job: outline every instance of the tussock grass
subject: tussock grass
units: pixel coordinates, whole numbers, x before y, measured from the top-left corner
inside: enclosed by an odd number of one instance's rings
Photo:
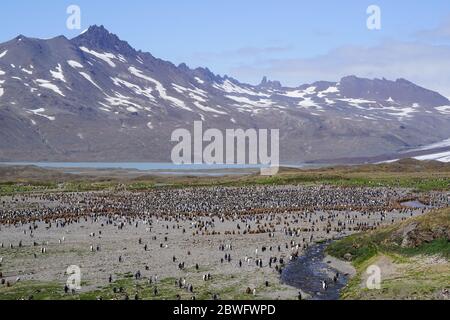
[[[343,259],[350,254],[352,263],[357,270],[357,274],[349,283],[342,293],[342,298],[349,299],[441,299],[440,292],[445,289],[450,289],[450,262],[450,240],[448,236],[450,228],[450,208],[433,211],[425,215],[411,219],[395,225],[369,232],[353,235],[333,243],[327,249],[327,253],[338,258]],[[366,270],[371,264],[376,264],[382,259],[387,259],[393,263],[394,268],[398,269],[394,276],[383,279],[381,290],[368,290],[362,284]],[[414,246],[402,246],[403,239],[405,230],[412,230],[419,238],[424,234],[423,241]],[[429,263],[426,259],[442,259],[435,263]],[[429,238],[434,231],[437,235],[435,238]],[[438,236],[443,234],[448,234],[442,238]],[[442,260],[447,262],[442,264]]]

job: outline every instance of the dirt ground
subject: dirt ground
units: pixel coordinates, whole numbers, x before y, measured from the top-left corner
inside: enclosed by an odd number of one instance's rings
[[[71,264],[81,268],[82,292],[91,292],[108,286],[110,274],[113,281],[134,276],[139,270],[142,279],[182,279],[195,288],[204,288],[204,275],[211,274],[211,283],[205,291],[186,294],[182,297],[216,294],[223,298],[237,299],[242,298],[267,299],[297,299],[299,289],[282,284],[277,269],[282,267],[280,259],[288,263],[307,246],[316,242],[345,236],[355,231],[339,228],[343,222],[353,226],[364,224],[373,225],[377,223],[384,225],[422,214],[424,209],[411,209],[390,211],[386,219],[386,211],[363,212],[349,211],[278,212],[247,215],[224,219],[204,214],[193,218],[188,215],[178,216],[143,216],[136,218],[97,216],[82,218],[62,226],[55,221],[50,224],[43,221],[1,226],[0,241],[1,272],[4,279],[9,282],[12,288],[20,282],[58,283],[62,289],[68,278],[66,271]],[[39,206],[49,207],[60,205],[60,200],[48,201],[35,196],[15,205],[12,197],[2,197],[0,201],[5,201],[4,206],[20,208]],[[327,256],[329,263],[346,273],[354,272],[349,265]],[[268,226],[274,227],[270,232],[243,232],[244,228],[254,231]],[[246,295],[247,288],[251,289],[252,295]],[[262,266],[255,263],[261,258]],[[269,263],[275,257],[277,262]],[[176,299],[174,295],[165,298]],[[293,235],[287,230],[295,230]],[[180,262],[185,266],[180,269]],[[228,263],[226,255],[231,258]]]

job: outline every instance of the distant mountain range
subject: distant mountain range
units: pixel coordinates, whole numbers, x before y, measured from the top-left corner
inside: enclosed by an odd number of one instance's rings
[[[190,69],[185,63],[178,66],[135,49],[101,26],[92,26],[86,32],[71,40],[61,36],[47,40],[28,38],[22,35],[0,45],[0,161],[169,161],[173,145],[170,141],[171,132],[177,128],[192,128],[194,120],[203,120],[205,127],[224,129],[229,128],[280,128],[280,154],[282,163],[313,162],[361,162],[393,159],[401,155],[421,155],[424,151],[420,147],[448,139],[450,135],[450,101],[440,94],[416,85],[404,79],[393,81],[382,79],[369,80],[352,76],[344,77],[338,83],[321,81],[292,88],[266,78],[258,85],[244,84],[230,77],[216,75],[206,68]]]

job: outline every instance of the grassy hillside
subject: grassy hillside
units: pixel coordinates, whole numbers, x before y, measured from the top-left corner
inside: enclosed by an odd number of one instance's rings
[[[52,191],[73,191],[112,190],[125,187],[129,191],[137,191],[165,187],[180,188],[194,186],[241,186],[264,185],[330,185],[346,187],[378,187],[382,186],[410,188],[418,191],[443,190],[450,190],[450,163],[442,163],[434,161],[421,161],[406,159],[394,163],[374,165],[350,166],[340,166],[312,169],[281,168],[279,174],[273,177],[262,176],[258,174],[238,175],[228,175],[216,177],[161,175],[148,175],[144,172],[137,174],[136,172],[128,173],[121,170],[104,170],[94,171],[89,175],[64,174],[56,169],[50,170],[33,167],[0,167],[0,194],[11,194],[21,192]]]
[[[342,298],[347,299],[450,299],[450,262],[450,208],[446,208],[385,228],[370,232],[354,235],[333,243],[327,250],[329,254],[338,258],[350,260],[357,270],[357,274],[343,291]],[[372,265],[377,265],[381,270],[382,281],[380,290],[368,290],[366,284],[368,275],[365,270]]]

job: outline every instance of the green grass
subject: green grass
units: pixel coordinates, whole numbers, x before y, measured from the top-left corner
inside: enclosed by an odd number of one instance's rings
[[[100,298],[104,300],[123,300],[127,295],[129,299],[134,299],[137,293],[139,299],[144,300],[175,300],[178,294],[184,300],[190,300],[193,295],[184,289],[181,289],[175,285],[176,278],[165,278],[157,282],[158,295],[154,295],[155,284],[148,284],[147,279],[135,280],[132,274],[122,274],[120,278],[112,283],[102,287],[85,292],[81,292],[74,294],[63,294],[64,283],[52,282],[47,282],[25,281],[14,284],[10,287],[0,286],[0,300],[17,300],[26,299],[41,300],[96,300]],[[212,280],[206,282],[202,281],[194,284],[194,294],[197,300],[208,300],[212,299],[213,294],[219,294],[221,299],[240,300],[249,300],[256,299],[253,295],[246,295],[244,286],[245,280],[239,275],[215,275]],[[258,293],[263,293],[269,290],[282,290],[275,285],[269,288],[261,286],[257,288]],[[117,293],[114,293],[114,288],[116,288]],[[262,297],[255,297],[260,300]],[[121,292],[118,291],[122,288]]]
[[[406,176],[402,177],[397,176],[371,177],[348,177],[337,175],[322,175],[292,175],[269,177],[262,177],[244,184],[253,185],[251,184],[262,185],[276,185],[299,184],[317,184],[330,185],[344,187],[394,187],[415,189],[415,190],[424,192],[434,190],[448,190],[450,186],[450,179],[436,177],[432,178],[412,177]]]
[[[363,233],[353,235],[333,243],[327,248],[327,252],[331,255],[343,259],[345,254],[350,253],[353,257],[352,261],[357,265],[364,261],[369,259],[378,253],[394,253],[411,256],[420,254],[431,255],[440,254],[447,258],[450,258],[450,239],[442,238],[436,238],[431,241],[425,241],[416,247],[402,247],[403,233],[409,226],[414,226],[417,235],[426,234],[441,234],[443,230],[450,230],[450,208],[433,211],[425,215],[417,217],[395,225]]]
[[[414,232],[417,232],[420,238],[421,234],[440,233],[441,231],[450,229],[450,208],[434,211],[430,213],[392,226],[369,232],[352,235],[331,244],[327,249],[327,253],[342,260],[347,253],[351,254],[351,262],[357,271],[357,275],[351,279],[342,293],[342,298],[347,299],[404,299],[408,298],[433,299],[440,290],[450,289],[450,263],[433,265],[417,262],[424,261],[425,257],[440,256],[448,261],[450,257],[450,238],[437,238],[431,241],[423,241],[416,246],[408,247],[401,247],[403,231],[411,226],[415,226]],[[368,290],[361,286],[363,276],[369,265],[376,264],[383,255],[401,270],[400,275],[387,279],[383,279],[381,290]]]
[[[57,187],[56,183],[25,183],[5,182],[1,182],[0,185],[0,195],[11,195],[19,193],[24,193],[41,191],[45,191],[54,189]]]
[[[134,191],[142,191],[155,188],[155,183],[151,182],[138,182],[136,183],[132,183],[126,186],[127,190]]]
[[[25,281],[14,284],[10,287],[2,286],[0,288],[0,300],[63,300],[65,299],[64,295],[63,286],[56,282],[49,282],[47,283],[31,281]]]
[[[201,180],[196,180],[184,182],[172,182],[168,188],[206,187],[211,186],[234,187],[268,186],[291,185],[303,185],[307,186],[316,185],[326,185],[340,187],[366,187],[370,188],[387,187],[407,188],[419,192],[450,190],[450,179],[436,177],[430,178],[401,176],[367,177],[349,177],[337,175],[309,174],[293,175],[282,175],[270,177],[265,177],[257,175],[240,178],[207,181]],[[128,190],[146,190],[154,188],[156,184],[150,183],[141,183],[133,186]]]
[[[260,186],[283,185],[327,185],[343,187],[392,187],[407,188],[422,192],[435,190],[446,191],[450,189],[450,169],[446,167],[437,167],[424,163],[418,163],[406,164],[393,164],[389,167],[385,165],[371,166],[360,166],[340,167],[305,170],[282,168],[279,174],[272,177],[262,176],[258,174],[252,174],[241,176],[204,177],[192,176],[149,176],[132,179],[123,178],[119,179],[113,177],[85,178],[81,177],[63,182],[59,185],[53,182],[34,180],[27,182],[20,178],[17,182],[8,182],[0,183],[0,195],[54,190],[61,192],[75,192],[113,190],[122,186],[131,191],[142,191],[157,188],[178,188],[216,186]]]
[[[410,257],[420,255],[426,255],[430,256],[437,255],[441,255],[449,260],[450,256],[450,241],[447,239],[438,239],[414,248],[406,248],[393,244],[383,244],[372,238],[364,237],[360,235],[354,235],[333,243],[327,248],[327,253],[333,256],[345,260],[344,256],[349,252],[352,256],[352,264],[358,268],[371,258],[380,254],[384,254],[388,255],[395,254],[402,256]],[[381,234],[379,238],[384,238]]]
[[[117,184],[109,182],[71,182],[69,183],[65,183],[62,191],[67,192],[75,192],[94,191],[100,191],[112,189]]]
[[[440,255],[445,258],[450,260],[450,239],[439,239],[433,241],[429,243],[426,243],[416,248],[396,248],[392,251],[408,256],[427,255],[431,256],[436,255]]]
[[[382,280],[380,290],[370,290],[365,287],[362,280],[363,274],[368,267],[373,264],[377,264],[379,259],[384,255],[379,254],[363,262],[358,269],[358,274],[352,278],[341,293],[341,299],[360,300],[369,300],[380,299],[384,300],[401,299],[417,299],[421,300],[442,299],[439,295],[444,289],[450,289],[450,283],[448,280],[450,277],[450,266],[448,263],[444,265],[434,265],[426,266],[417,263],[417,256],[413,259],[402,256],[389,254],[388,258],[392,260],[399,270],[397,275],[387,278],[383,276],[383,269],[382,272]]]

